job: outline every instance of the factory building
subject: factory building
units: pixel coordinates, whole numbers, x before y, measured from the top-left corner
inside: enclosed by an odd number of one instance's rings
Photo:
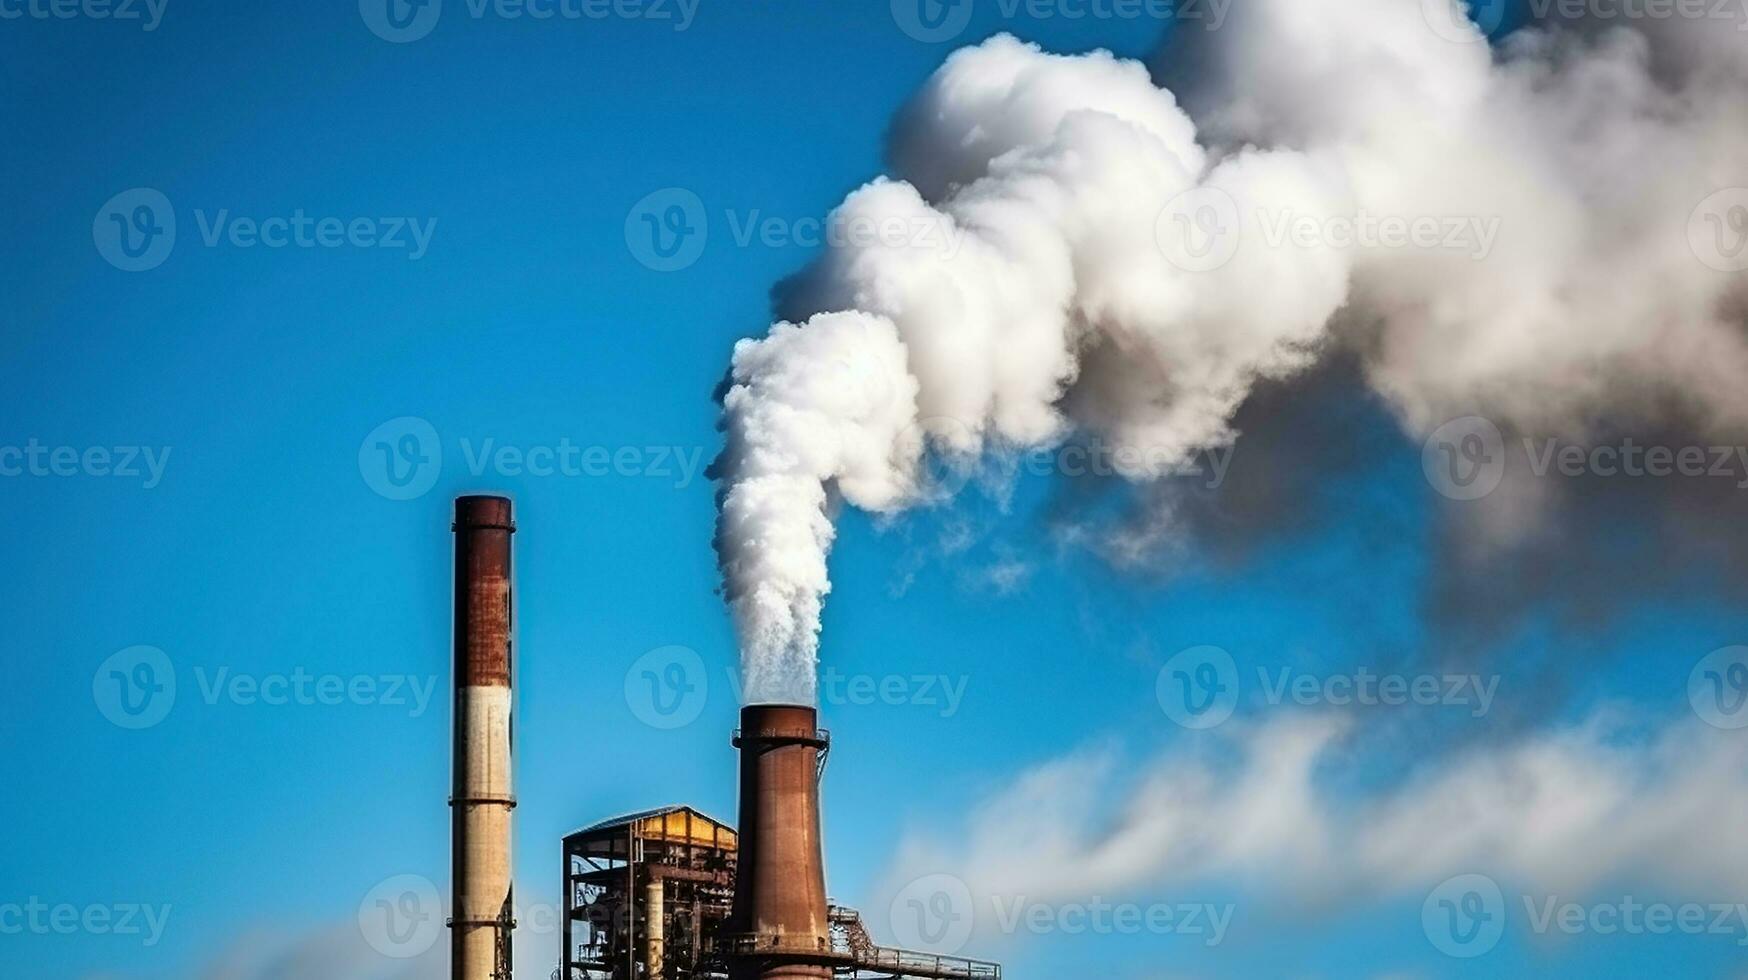
[[[691,980],[710,964],[713,942],[730,912],[739,853],[738,836],[731,827],[690,807],[677,805],[606,820],[568,835],[563,840],[565,893],[563,915],[564,976],[583,980],[631,976]]]
[[[759,704],[745,707],[732,743],[740,750],[738,826],[733,826],[686,805],[674,805],[603,820],[563,837],[563,949],[554,980],[835,980],[910,977],[919,980],[1001,980],[1001,967],[996,963],[882,947],[876,943],[857,911],[830,903],[825,886],[819,791],[832,741],[811,706]],[[515,927],[511,859],[513,695],[511,537],[516,531],[509,499],[495,496],[467,496],[456,499],[455,533],[453,870],[452,980],[514,980],[510,937]]]

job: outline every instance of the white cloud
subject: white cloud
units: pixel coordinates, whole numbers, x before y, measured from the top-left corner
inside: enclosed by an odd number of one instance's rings
[[[1418,894],[1457,873],[1485,873],[1526,891],[1571,893],[1619,879],[1693,895],[1743,896],[1748,889],[1748,843],[1739,831],[1748,807],[1748,740],[1686,720],[1646,733],[1603,711],[1584,723],[1470,748],[1423,764],[1401,782],[1367,792],[1342,791],[1379,771],[1365,738],[1347,738],[1353,726],[1337,715],[1293,714],[1250,729],[1231,723],[1181,751],[1168,752],[1133,776],[1120,747],[1109,743],[1049,761],[1019,774],[980,804],[956,832],[916,831],[906,837],[891,870],[889,892],[922,875],[944,873],[960,876],[983,905],[992,897],[1022,895],[1037,903],[1240,887],[1262,902],[1293,905],[1314,900],[1322,909]]]
[[[298,932],[266,926],[245,932],[190,974],[198,980],[448,980],[450,930],[442,929],[429,947],[412,956],[397,959],[380,953],[365,940],[358,921],[338,921]],[[560,913],[556,904],[539,895],[540,901],[518,901],[514,959],[517,976],[545,978],[558,963]],[[89,977],[85,980],[105,980],[105,976]]]
[[[246,932],[194,975],[201,980],[443,980],[448,974],[445,942],[440,941],[419,956],[393,960],[372,949],[365,941],[356,924],[336,925],[298,933],[264,929]]]

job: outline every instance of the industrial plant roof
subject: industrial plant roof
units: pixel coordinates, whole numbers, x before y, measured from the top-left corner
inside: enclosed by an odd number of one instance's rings
[[[566,836],[572,837],[625,827],[646,820],[681,812],[690,812],[696,816],[725,828],[732,829],[732,825],[720,820],[693,807],[681,804],[675,804],[613,817],[579,829]]]

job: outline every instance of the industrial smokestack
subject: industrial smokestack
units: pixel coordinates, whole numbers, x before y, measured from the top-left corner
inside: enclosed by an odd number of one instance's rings
[[[729,926],[730,980],[799,980],[834,976],[829,962],[830,940],[820,827],[819,784],[822,754],[828,745],[828,735],[818,730],[817,709],[807,706],[762,704],[745,707],[735,743],[741,752],[740,809],[740,858]]]
[[[455,520],[454,673],[455,680],[453,793],[451,798],[453,897],[451,976],[454,980],[511,980],[510,932],[513,928],[511,866],[512,778],[511,534],[515,533],[510,499],[493,496],[465,496],[457,499]]]

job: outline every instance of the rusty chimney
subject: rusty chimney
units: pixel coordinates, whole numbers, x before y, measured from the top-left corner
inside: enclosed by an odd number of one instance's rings
[[[819,789],[821,763],[830,738],[818,728],[817,709],[808,706],[763,704],[744,707],[735,743],[740,750],[739,867],[728,929],[731,980],[796,980],[833,977],[822,852]]]
[[[511,535],[515,532],[510,499],[496,496],[464,496],[456,499],[455,522],[454,667],[452,835],[453,900],[451,974],[452,980],[511,980],[510,934],[513,928],[511,868],[512,754],[512,652]]]

